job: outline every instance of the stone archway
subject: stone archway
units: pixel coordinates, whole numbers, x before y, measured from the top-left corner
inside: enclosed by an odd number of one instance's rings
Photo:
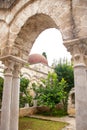
[[[32,47],[35,40],[39,34],[43,31],[48,28],[57,28],[57,26],[53,19],[49,16],[45,14],[37,14],[29,18],[28,19],[20,29],[18,34],[17,34],[16,38],[13,39],[14,41],[15,42],[10,44],[11,38],[9,33],[9,37],[8,41],[10,42],[4,44],[4,47],[2,44],[1,57],[2,55],[1,59],[4,63],[6,67],[5,72],[4,78],[5,77],[3,96],[2,106],[1,121],[1,129],[5,130],[13,130],[17,129],[18,130],[18,118],[19,94],[19,85],[20,87],[19,73],[20,69],[23,64],[27,63],[29,52],[31,48]],[[6,93],[8,93],[8,98],[6,98]],[[7,115],[7,118],[5,118],[5,115]],[[6,121],[8,117],[8,121],[6,123]],[[9,94],[8,92],[9,90]],[[12,25],[11,26],[12,28]],[[11,82],[8,82],[9,81]]]
[[[34,43],[34,42],[38,36],[41,32],[48,28],[58,28],[57,26],[51,17],[47,15],[43,14],[37,14],[29,18],[21,29],[18,35],[17,34],[17,38],[16,38],[14,43],[14,47],[19,48],[21,51],[21,58],[25,60],[27,60],[27,56],[28,56],[31,49]]]
[[[82,0],[49,0],[51,1],[43,0],[11,0],[15,2],[14,6],[9,7],[9,4],[7,9],[4,9],[5,5],[0,11],[0,37],[1,35],[0,42],[0,59],[2,60],[6,67],[5,68],[5,77],[3,99],[2,115],[1,122],[1,126],[3,130],[18,130],[18,108],[19,100],[18,102],[19,92],[19,85],[20,87],[19,74],[20,69],[27,61],[27,55],[29,52],[35,39],[39,34],[39,33],[45,29],[52,27],[57,28],[61,31],[63,37],[64,43],[68,50],[69,51],[71,52],[74,63],[75,86],[76,88],[76,129],[79,130],[86,130],[87,128],[87,121],[86,123],[87,117],[87,103],[86,99],[87,91],[87,83],[86,79],[87,71],[87,24],[86,26],[87,20],[87,15],[86,17],[87,9],[87,2],[86,0],[80,1]],[[13,117],[13,113],[15,113],[15,118],[11,118]],[[27,30],[30,37],[28,39]],[[39,28],[39,24],[43,27]],[[32,21],[34,26],[31,25]],[[42,21],[43,17],[45,19]],[[26,37],[22,37],[25,36],[26,33]],[[39,22],[38,25],[37,21]],[[41,16],[41,21],[40,19]],[[30,30],[27,29],[29,28]],[[16,108],[15,110],[13,109]]]

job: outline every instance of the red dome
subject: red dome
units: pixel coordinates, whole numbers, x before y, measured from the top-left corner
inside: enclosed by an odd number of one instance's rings
[[[42,63],[46,65],[48,65],[48,61],[47,60],[43,55],[37,54],[33,54],[29,55],[28,63],[29,62],[31,64]]]

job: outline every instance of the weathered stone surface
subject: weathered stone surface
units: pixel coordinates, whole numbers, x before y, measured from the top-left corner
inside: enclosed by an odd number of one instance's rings
[[[27,108],[21,108],[19,111],[19,116],[22,117],[32,115],[37,113],[37,109],[38,108],[34,107],[29,108],[31,107]]]
[[[68,101],[68,108],[67,113],[68,111],[69,116],[75,116],[75,88],[71,89],[71,90],[69,94]]]
[[[86,73],[87,65],[87,37],[85,37],[83,38],[74,40],[68,43],[66,44],[68,45],[66,45],[70,52],[71,52],[74,63],[74,76],[75,82],[74,80],[75,84],[75,99],[76,115],[76,130],[86,130],[87,128],[87,122],[86,124],[87,114],[86,112],[87,108],[87,104],[86,106],[87,102],[86,98],[87,96],[86,97],[87,93],[87,81],[86,77],[87,71]]]
[[[87,14],[86,16],[87,12],[87,1],[86,0],[80,1],[82,0],[77,0],[73,1],[73,16],[75,23],[76,30],[77,34],[76,32],[76,37],[84,37],[84,35],[87,36]]]
[[[14,1],[18,1],[16,0],[0,0],[0,8],[8,9],[9,8],[16,2]]]
[[[70,45],[66,45],[67,49],[71,52],[73,58],[74,64],[77,68],[75,68],[75,75],[78,77],[75,77],[75,86],[80,89],[76,89],[77,91],[77,98],[76,96],[77,106],[76,105],[77,112],[76,110],[77,116],[76,120],[77,122],[77,130],[86,130],[87,128],[87,117],[86,112],[87,114],[87,107],[83,104],[87,104],[86,98],[87,93],[86,88],[87,84],[85,78],[86,80],[86,70],[83,66],[83,69],[81,65],[84,65],[87,67],[87,49],[86,51],[87,45],[87,40],[81,40],[81,38],[87,38],[87,9],[87,0],[35,0],[18,0],[16,3],[16,0],[6,0],[2,1],[2,0],[0,2],[0,47],[0,55],[1,55],[5,56],[9,54],[13,55],[17,57],[21,57],[22,59],[27,60],[28,59],[28,55],[32,47],[34,42],[40,33],[46,29],[51,28],[55,28],[60,30],[62,34],[64,42],[65,41],[71,41],[67,43]],[[81,114],[80,111],[84,111]],[[7,125],[5,129],[7,130]],[[81,72],[84,70],[84,73]],[[80,38],[80,40],[77,39]],[[81,64],[78,66],[77,65]]]

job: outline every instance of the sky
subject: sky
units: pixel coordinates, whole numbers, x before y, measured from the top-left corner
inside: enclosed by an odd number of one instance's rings
[[[52,29],[47,29],[40,34],[33,45],[32,49],[31,50],[30,54],[36,53],[41,54],[44,52],[46,52],[48,63],[50,67],[54,61],[55,59],[55,61],[59,61],[61,57],[61,59],[67,58],[68,62],[69,61],[71,60],[71,56],[69,52],[67,52],[67,50],[63,44],[62,36],[59,30],[58,30],[54,28],[50,28]]]

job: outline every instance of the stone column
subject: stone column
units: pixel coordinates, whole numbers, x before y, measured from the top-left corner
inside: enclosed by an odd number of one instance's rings
[[[20,64],[16,64],[15,66],[14,64],[13,78],[12,89],[11,104],[11,120],[10,123],[11,121],[10,126],[10,130],[18,130],[18,126],[19,112],[19,96],[20,82]]]
[[[74,67],[74,71],[75,83],[75,99],[76,97],[75,101],[76,105],[75,104],[76,110],[76,130],[87,130],[87,72],[86,59],[87,45],[84,43],[80,43],[76,46],[77,45],[74,45],[73,50],[74,54],[73,52]]]
[[[1,115],[1,130],[10,130],[10,112],[11,98],[11,93],[12,81],[12,77],[13,63],[11,60],[5,60],[4,62],[5,66],[4,77],[4,83],[3,96],[2,103],[2,107],[1,112],[2,110]]]
[[[86,62],[87,56],[87,49],[86,40],[78,39],[79,40],[74,41],[76,40],[72,41],[74,42],[68,43],[68,47],[67,47],[69,50],[71,52],[74,65],[74,74],[75,90],[75,100],[76,116],[76,130],[87,130],[87,60]]]
[[[79,65],[75,65],[74,68],[75,82],[75,95],[76,99],[75,103],[77,104],[75,104],[76,110],[76,130],[87,130],[87,71],[86,73],[87,68],[86,68],[85,64],[77,64]]]

